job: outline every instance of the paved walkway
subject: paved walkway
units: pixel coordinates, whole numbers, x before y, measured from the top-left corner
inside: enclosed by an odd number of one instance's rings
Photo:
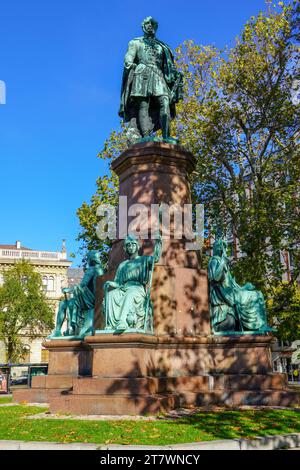
[[[222,440],[181,444],[162,446],[144,446],[122,445],[113,444],[109,445],[78,443],[62,444],[64,443],[38,442],[33,442],[0,440],[0,450],[104,450],[102,451],[111,450],[162,450],[166,451],[177,450],[193,451],[196,450],[200,451],[207,450],[272,450],[281,449],[300,450],[300,433],[270,436],[248,440],[244,439]]]

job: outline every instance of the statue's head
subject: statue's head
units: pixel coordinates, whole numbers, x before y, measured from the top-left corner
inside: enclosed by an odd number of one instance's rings
[[[92,250],[88,252],[87,257],[87,261],[89,265],[94,265],[98,264],[101,265],[100,253],[99,252],[95,250]]]
[[[155,36],[156,32],[158,28],[158,23],[153,17],[149,16],[145,18],[142,23],[142,27],[143,31],[146,35]]]
[[[216,239],[213,246],[213,255],[216,256],[222,256],[223,252],[224,253],[226,254],[227,248],[227,243],[225,240],[218,238],[220,239]]]
[[[124,243],[124,247],[125,251],[129,256],[132,255],[133,255],[138,252],[139,248],[139,243],[135,236],[131,235],[128,235],[125,240]]]

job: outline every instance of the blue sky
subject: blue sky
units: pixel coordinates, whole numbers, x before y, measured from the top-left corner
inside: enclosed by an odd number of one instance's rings
[[[173,49],[186,39],[192,39],[201,44],[213,44],[219,47],[231,44],[249,17],[266,8],[264,0],[217,0],[208,2],[203,0],[158,0],[146,1],[129,0],[125,1],[77,0],[12,0],[0,6],[0,79],[6,82],[7,102],[0,107],[0,244],[12,244],[19,238],[23,245],[36,249],[57,250],[61,248],[61,240],[66,237],[68,251],[78,251],[76,239],[79,230],[76,209],[94,193],[96,178],[105,171],[104,164],[95,157],[112,129],[119,126],[118,110],[123,58],[129,39],[141,35],[140,23],[145,16],[152,15],[159,21],[158,37],[168,43]]]

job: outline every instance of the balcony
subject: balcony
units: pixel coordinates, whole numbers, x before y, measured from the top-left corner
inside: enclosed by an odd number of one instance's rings
[[[37,251],[22,250],[0,249],[0,258],[13,259],[19,259],[36,260],[40,259],[45,261],[50,260],[54,260],[58,261],[63,260],[67,260],[67,254],[64,252]]]

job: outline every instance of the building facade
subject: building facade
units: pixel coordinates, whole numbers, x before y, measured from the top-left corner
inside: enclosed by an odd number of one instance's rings
[[[62,295],[61,290],[69,285],[68,278],[68,270],[72,263],[67,258],[65,242],[63,239],[62,250],[54,252],[35,250],[22,246],[20,240],[13,245],[0,245],[0,285],[3,281],[3,271],[11,266],[18,261],[24,259],[28,261],[33,265],[35,270],[41,275],[42,279],[43,287],[45,291],[47,299],[55,306],[55,314]],[[47,351],[42,348],[42,343],[45,337],[41,337],[31,341],[24,335],[23,341],[28,347],[28,352],[24,361],[34,363],[47,362]],[[5,363],[6,359],[5,350],[2,342],[0,342],[0,363]]]

